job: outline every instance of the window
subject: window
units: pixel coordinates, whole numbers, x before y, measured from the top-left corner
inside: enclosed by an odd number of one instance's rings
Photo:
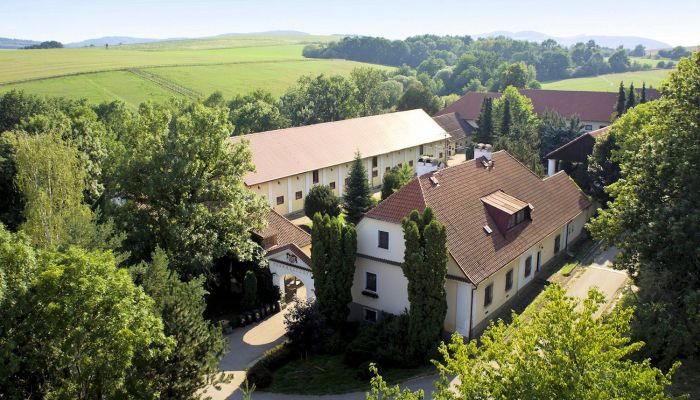
[[[424,145],[420,145],[419,151],[419,155],[423,155],[424,153]]]
[[[385,170],[385,172],[389,172],[390,171],[390,167],[386,167]]]
[[[608,125],[600,125],[599,128],[601,129],[606,127]]]
[[[375,273],[367,272],[365,274],[365,290],[376,293],[377,291],[377,276]]]
[[[389,245],[389,233],[384,231],[378,231],[378,246],[379,248],[388,249]]]
[[[312,173],[312,183],[314,184],[319,183],[319,172],[318,170],[314,170]]]
[[[408,165],[412,167],[413,165],[413,160],[409,160]]]
[[[531,272],[532,262],[532,257],[531,255],[527,257],[525,261],[525,268],[524,275],[526,278],[530,276]]]
[[[334,190],[335,188],[336,190],[336,183],[334,182],[330,182],[329,187]]]
[[[561,239],[560,235],[558,235],[555,237],[554,246],[554,253],[557,254],[560,250],[560,239]]]
[[[303,195],[302,191],[297,191],[295,194],[295,199],[297,200],[302,199]]]
[[[512,228],[521,223],[526,219],[526,209],[522,209],[514,214],[509,218],[508,223],[507,229],[508,229]]]
[[[593,126],[589,124],[584,126],[584,130],[589,131],[593,129]]]
[[[372,168],[376,168],[378,164],[378,159],[376,156],[372,158]]]
[[[280,205],[284,204],[284,196],[278,196],[276,199],[276,204],[278,205]]]
[[[372,173],[372,177],[376,177],[378,176],[378,172],[377,170],[373,170]]]
[[[510,291],[508,290],[512,289],[513,283],[513,271],[512,269],[507,272],[506,276],[505,291]]]
[[[489,306],[492,302],[493,298],[493,283],[491,283],[485,288],[484,303],[484,307],[485,307]]]
[[[377,311],[372,309],[365,308],[364,311],[364,320],[368,322],[376,322],[377,320]]]

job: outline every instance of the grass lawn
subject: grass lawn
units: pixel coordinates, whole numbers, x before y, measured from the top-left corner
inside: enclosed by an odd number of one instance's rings
[[[365,391],[369,389],[369,379],[357,377],[357,369],[350,367],[343,363],[343,355],[320,355],[311,357],[307,360],[299,360],[293,361],[273,372],[274,376],[271,386],[263,391],[293,394],[322,395]],[[384,369],[380,371],[384,379],[391,383],[396,383],[411,378],[436,373],[436,369],[432,366],[422,366],[422,367],[403,369]]]
[[[574,78],[542,83],[542,89],[574,90],[589,91],[602,91],[617,92],[621,80],[628,88],[630,83],[634,83],[635,87],[641,88],[643,83],[648,87],[658,88],[660,84],[668,75],[671,70],[650,70],[646,71],[629,72],[612,74],[606,74],[593,77]]]

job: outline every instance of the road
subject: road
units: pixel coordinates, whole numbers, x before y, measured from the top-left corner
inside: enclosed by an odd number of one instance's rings
[[[611,304],[617,300],[616,297],[620,289],[622,289],[626,282],[628,277],[625,271],[616,270],[612,268],[612,263],[619,250],[613,247],[611,247],[595,257],[593,261],[590,265],[581,267],[574,278],[566,285],[567,295],[581,299],[586,299],[590,288],[596,287],[603,293],[606,298],[606,302],[598,311],[597,316],[601,315]]]

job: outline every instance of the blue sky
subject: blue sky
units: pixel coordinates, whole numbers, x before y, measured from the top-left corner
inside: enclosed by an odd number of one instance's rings
[[[320,1],[304,0],[23,0],[0,0],[0,36],[41,40],[52,39],[69,42],[104,36],[130,36],[160,38],[171,37],[197,37],[233,32],[249,32],[275,30],[296,30],[318,34],[362,34],[398,38],[420,33],[451,34],[474,34],[502,30],[514,31],[533,30],[556,36],[571,36],[579,34],[604,35],[624,35],[648,37],[672,44],[700,45],[700,0],[635,0],[588,0],[584,1],[520,0],[401,1],[385,0]]]

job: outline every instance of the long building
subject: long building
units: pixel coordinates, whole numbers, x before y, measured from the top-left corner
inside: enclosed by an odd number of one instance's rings
[[[356,152],[360,153],[367,170],[367,179],[372,187],[380,187],[385,172],[396,166],[409,165],[414,171],[423,155],[440,160],[446,156],[445,151],[451,136],[421,109],[276,130],[232,137],[233,142],[244,140],[248,142],[256,169],[244,177],[245,184],[259,195],[266,198],[271,208],[278,213],[284,215],[293,214],[303,210],[304,199],[314,185],[327,185],[339,196],[343,195],[344,185]]]
[[[586,132],[606,127],[611,123],[611,116],[615,108],[617,100],[617,92],[575,91],[527,89],[520,89],[519,92],[531,100],[536,113],[541,117],[547,110],[556,112],[565,118],[569,118],[575,114],[579,116]],[[469,92],[454,103],[440,111],[436,115],[442,115],[456,112],[467,122],[475,127],[483,101],[487,97],[494,98],[500,97],[501,93],[493,92]],[[652,100],[659,97],[659,92],[653,89],[646,89],[647,99]]]

